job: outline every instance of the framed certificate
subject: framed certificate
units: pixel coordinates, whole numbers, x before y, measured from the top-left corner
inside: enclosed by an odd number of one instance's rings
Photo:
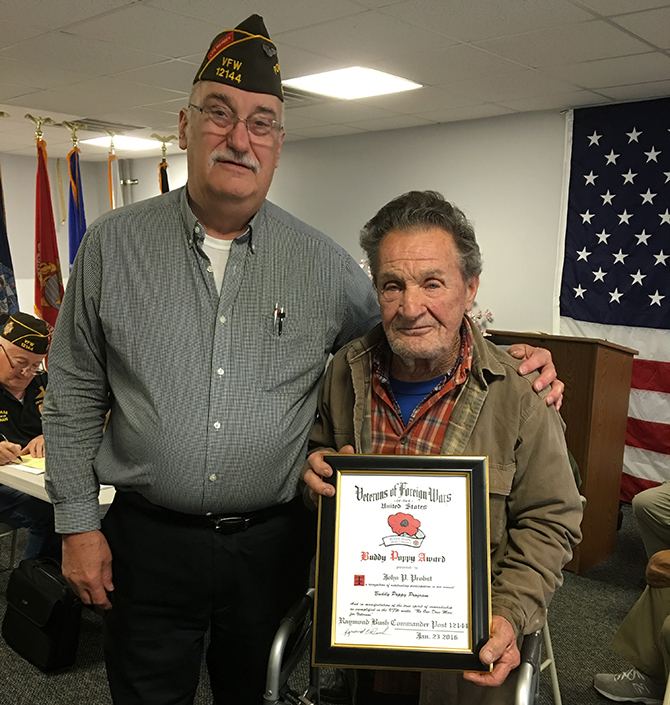
[[[334,497],[320,497],[313,660],[315,665],[410,670],[491,670],[478,660],[479,651],[489,638],[490,612],[490,579],[487,457],[462,456],[397,456],[336,454],[323,457],[334,470],[328,481],[337,489]]]

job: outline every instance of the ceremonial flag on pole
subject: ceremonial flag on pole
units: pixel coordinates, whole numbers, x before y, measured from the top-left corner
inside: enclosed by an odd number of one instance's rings
[[[110,209],[115,209],[123,205],[123,199],[122,197],[119,170],[118,157],[113,153],[108,156],[108,181],[110,205]]]
[[[46,322],[50,330],[53,330],[64,292],[58,252],[47,165],[46,143],[39,137],[36,141],[38,163],[36,183],[36,208],[35,253],[36,270],[35,275],[35,314]]]
[[[13,266],[8,239],[1,172],[0,173],[0,317],[13,314],[19,310]]]
[[[560,297],[561,333],[600,338],[639,350],[639,357],[634,359],[626,438],[621,497],[628,502],[637,492],[670,479],[670,261],[670,98],[575,110],[572,128],[572,147],[563,272]]]
[[[78,249],[87,227],[85,215],[79,158],[80,150],[75,146],[68,155],[68,162],[70,182],[69,201],[69,250],[70,268],[72,267]]]
[[[159,185],[161,193],[162,194],[170,191],[169,186],[167,170],[168,168],[168,162],[164,159],[158,164],[159,176]]]

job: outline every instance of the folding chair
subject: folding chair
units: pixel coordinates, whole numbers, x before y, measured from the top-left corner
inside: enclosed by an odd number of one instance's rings
[[[12,536],[11,542],[10,557],[9,569],[13,569],[15,564],[18,534],[18,529],[7,524],[0,523],[0,538],[11,534]]]

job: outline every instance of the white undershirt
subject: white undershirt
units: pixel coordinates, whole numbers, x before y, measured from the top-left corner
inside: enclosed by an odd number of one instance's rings
[[[203,245],[203,249],[210,261],[216,287],[220,295],[223,278],[232,243],[232,240],[224,240],[212,237],[205,234]]]

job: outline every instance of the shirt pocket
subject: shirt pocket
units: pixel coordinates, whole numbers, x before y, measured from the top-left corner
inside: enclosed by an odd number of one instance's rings
[[[279,323],[266,316],[261,321],[261,333],[259,383],[261,391],[269,393],[300,396],[306,396],[318,382],[323,372],[328,355],[326,341],[326,326],[322,318],[311,316],[300,316],[286,317],[282,322],[280,335]]]
[[[495,551],[505,534],[507,525],[507,499],[511,491],[516,471],[516,462],[507,464],[489,464],[489,499],[491,552]]]

